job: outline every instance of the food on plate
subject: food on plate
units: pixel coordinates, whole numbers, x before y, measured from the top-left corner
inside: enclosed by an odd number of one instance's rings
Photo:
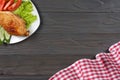
[[[23,0],[22,3],[19,8],[14,11],[14,13],[18,15],[25,20],[27,29],[28,29],[33,22],[38,18],[36,17],[38,16],[34,15],[33,10],[33,6],[30,0]]]
[[[21,5],[22,1],[23,0],[17,0],[17,1],[13,3],[13,4],[8,7],[9,12],[10,11],[14,11],[15,10]]]
[[[9,11],[0,11],[0,24],[9,34],[19,36],[28,36],[29,34],[29,33],[26,28],[25,21],[23,19]]]
[[[6,32],[3,28],[3,27],[0,26],[0,44],[7,43],[11,42],[10,41],[10,39],[11,35]]]
[[[24,38],[29,36],[31,32],[30,28],[32,23],[36,20],[37,20],[37,16],[34,13],[34,6],[31,1],[32,0],[0,0],[0,44],[6,43],[9,44],[13,36],[14,37],[20,38],[24,37]]]
[[[14,0],[10,0],[5,2],[7,3],[3,5],[6,5],[1,9],[3,10],[7,10],[9,6],[13,4],[14,2]]]
[[[0,0],[0,10],[3,11],[3,10],[7,11],[5,10],[10,11],[14,11],[15,10],[21,5],[22,1],[23,0]]]

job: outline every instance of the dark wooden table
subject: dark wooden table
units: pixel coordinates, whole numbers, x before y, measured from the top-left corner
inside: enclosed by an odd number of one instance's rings
[[[74,62],[80,59],[85,58],[89,58],[93,59],[96,54],[106,51],[109,47],[110,46],[120,40],[120,0],[32,0],[33,2],[36,6],[40,14],[41,18],[41,24],[39,28],[36,33],[26,40],[22,42],[12,45],[4,45],[0,46],[0,80],[46,80],[58,71],[70,65]]]

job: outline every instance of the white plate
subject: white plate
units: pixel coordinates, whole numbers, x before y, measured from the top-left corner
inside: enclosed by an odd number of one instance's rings
[[[30,35],[27,37],[15,36],[11,36],[10,43],[8,44],[12,44],[20,42],[26,39],[32,35],[38,28],[40,25],[40,17],[38,12],[35,6],[32,2],[31,0],[31,2],[33,6],[33,14],[37,16],[37,20],[31,24],[30,28],[28,30],[30,31]]]

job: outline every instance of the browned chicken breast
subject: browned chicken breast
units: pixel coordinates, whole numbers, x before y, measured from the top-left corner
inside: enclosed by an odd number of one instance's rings
[[[19,36],[28,36],[29,34],[29,33],[26,28],[26,26],[24,20],[19,17],[11,12],[7,11],[0,11],[0,24],[9,34]]]

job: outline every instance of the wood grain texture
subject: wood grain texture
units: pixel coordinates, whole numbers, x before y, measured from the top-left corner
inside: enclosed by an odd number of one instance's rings
[[[119,6],[120,1],[118,0],[68,0],[70,1],[66,0],[51,0],[53,1],[49,0],[32,0],[36,2],[34,3],[39,6],[37,7],[43,12],[101,12],[99,13],[104,12],[120,12],[120,4]]]
[[[43,76],[45,77],[41,76],[43,77],[35,76],[2,76],[1,78],[0,76],[0,80],[48,80],[48,77],[47,77]]]
[[[41,18],[41,24],[39,28],[36,32],[36,33],[26,40],[16,44],[10,45],[4,45],[0,46],[0,79],[3,80],[39,80],[46,80],[55,73],[60,70],[66,67],[67,67],[76,61],[83,58],[89,58],[94,59],[95,55],[101,52],[105,52],[111,45],[119,41],[120,39],[120,13],[119,15],[120,9],[120,0],[51,0],[32,0],[33,2],[36,6],[40,14]]]
[[[118,13],[44,13],[42,14],[43,20],[43,28],[41,32],[46,33],[61,33],[65,34],[76,33],[119,33],[120,29],[119,27],[120,17],[119,18],[120,14]]]

